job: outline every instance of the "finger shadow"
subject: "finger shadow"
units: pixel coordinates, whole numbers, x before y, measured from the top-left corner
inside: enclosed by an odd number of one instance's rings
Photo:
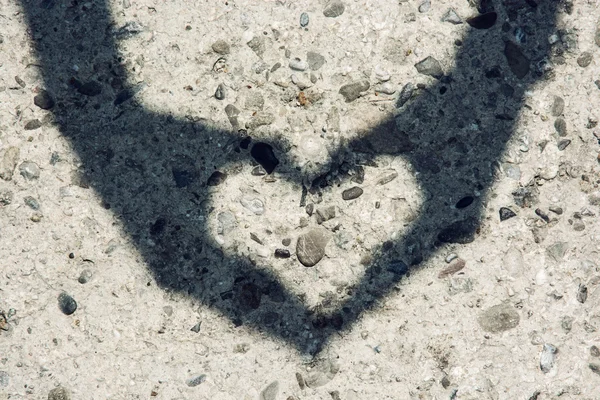
[[[317,316],[299,296],[285,287],[276,273],[260,267],[250,259],[227,252],[213,239],[206,221],[215,208],[215,200],[210,201],[215,184],[214,171],[247,174],[259,164],[251,155],[252,143],[246,147],[248,132],[226,130],[192,118],[181,118],[150,111],[137,102],[135,93],[139,88],[130,82],[130,71],[118,51],[118,39],[106,2],[99,1],[82,5],[45,0],[22,2],[38,55],[46,88],[57,101],[51,111],[59,128],[83,163],[82,179],[102,197],[104,206],[117,216],[161,288],[191,296],[230,319],[235,326],[247,325],[288,343],[303,353],[317,354],[335,333],[346,329],[387,295],[406,273],[431,257],[441,242],[465,243],[474,239],[481,218],[485,194],[495,180],[495,166],[513,132],[525,91],[546,75],[535,70],[535,62],[549,56],[547,37],[554,31],[556,12],[554,2],[534,7],[532,0],[508,10],[497,5],[498,23],[486,30],[470,29],[457,53],[455,66],[431,86],[416,88],[395,119],[386,121],[343,147],[333,158],[355,163],[358,156],[375,158],[382,154],[405,157],[413,166],[426,199],[415,220],[400,240],[374,250],[376,261],[366,267],[365,275],[340,303],[335,312]],[[514,43],[514,29],[523,27],[530,29],[529,43],[518,45],[529,60],[531,70],[521,78],[516,78],[504,55],[507,43]],[[302,190],[303,178],[287,154],[283,137],[270,143],[278,160],[277,177]],[[473,196],[473,203],[462,210],[450,207],[465,196]]]

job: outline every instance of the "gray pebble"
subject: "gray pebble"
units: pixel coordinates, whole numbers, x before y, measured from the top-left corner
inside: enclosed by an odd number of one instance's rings
[[[217,53],[222,55],[226,55],[230,53],[230,44],[223,40],[217,40],[217,41],[213,43],[211,47],[213,51]]]
[[[243,197],[240,201],[243,207],[244,207],[253,213],[257,215],[261,215],[264,214],[265,210],[264,204],[260,199],[256,198]]]
[[[34,98],[34,104],[40,108],[46,110],[53,108],[55,104],[55,102],[52,96],[48,91],[44,90],[40,90],[40,91]]]
[[[6,206],[12,203],[14,197],[14,193],[11,191],[7,189],[0,189],[0,206]]]
[[[65,388],[61,387],[59,387],[52,389],[48,394],[48,400],[69,400],[72,398],[71,397],[69,393]]]
[[[195,376],[188,379],[186,381],[187,386],[192,387],[198,386],[206,380],[206,376],[205,374],[202,374]]]
[[[325,248],[330,239],[328,232],[321,228],[317,228],[312,230],[298,238],[296,248],[296,254],[300,262],[307,267],[311,267],[317,264],[322,259],[325,254]]]
[[[359,81],[344,85],[339,89],[339,93],[344,97],[347,103],[351,102],[359,98],[361,93],[366,91],[370,88],[370,84],[367,80]]]
[[[275,258],[279,258],[280,259],[285,258],[289,258],[291,255],[289,250],[287,249],[276,249],[274,253]]]
[[[8,387],[9,381],[9,374],[5,371],[0,371],[0,387]]]
[[[217,186],[225,182],[228,176],[227,173],[222,172],[217,170],[213,172],[207,180],[207,186],[211,186],[212,187]]]
[[[84,284],[90,281],[93,275],[92,271],[88,269],[84,269],[80,274],[78,281],[80,284]]]
[[[540,355],[540,368],[542,372],[546,373],[550,372],[553,367],[555,363],[555,355],[558,350],[554,345],[545,343],[543,346],[543,349]]]
[[[34,180],[39,178],[40,174],[40,169],[36,163],[30,161],[26,161],[22,163],[21,163],[19,167],[19,171],[20,173],[25,179],[30,180]]]
[[[567,139],[563,139],[558,142],[557,146],[560,151],[564,151],[571,143],[571,140]]]
[[[31,196],[26,196],[24,199],[24,203],[32,209],[34,210],[38,210],[40,209],[40,205],[38,201],[38,200]]]
[[[323,13],[325,17],[334,18],[339,16],[343,14],[345,10],[345,6],[343,2],[340,0],[330,0],[325,6],[323,10]]]
[[[311,51],[307,52],[307,62],[309,66],[310,69],[314,71],[320,69],[325,63],[326,62],[325,57],[320,54],[315,52]]]
[[[425,0],[419,5],[418,9],[420,13],[425,13],[429,11],[431,7],[431,1],[429,0]]]
[[[572,329],[574,319],[573,318],[568,316],[564,316],[561,320],[561,326],[565,333],[569,333]]]
[[[190,330],[191,331],[195,333],[199,333],[201,329],[201,321],[199,322],[193,326]]]
[[[517,78],[521,79],[526,76],[530,69],[530,61],[524,54],[519,46],[509,41],[505,43],[504,53],[510,68],[513,73]]]
[[[64,292],[62,292],[58,297],[58,304],[59,308],[64,314],[69,315],[73,314],[77,309],[77,303],[71,296]]]
[[[578,288],[577,296],[576,297],[578,302],[579,302],[582,304],[586,302],[588,294],[588,290],[586,286],[580,284]]]
[[[257,112],[252,118],[251,120],[246,123],[246,129],[255,129],[259,127],[272,124],[276,120],[273,114],[266,112]]]
[[[451,8],[447,10],[447,11],[443,16],[441,20],[443,22],[448,22],[456,25],[464,23],[463,22],[461,18],[460,18],[454,9]]]
[[[250,40],[247,44],[259,57],[262,57],[266,49],[265,39],[263,37],[259,36],[255,36],[254,38]]]
[[[563,98],[559,96],[554,96],[553,105],[552,103],[551,112],[552,116],[559,117],[563,113],[565,105],[565,102]]]
[[[309,64],[305,61],[304,61],[299,58],[295,57],[290,60],[289,65],[290,68],[297,71],[304,71],[309,68]]]
[[[395,94],[396,90],[395,86],[389,82],[384,82],[379,84],[374,88],[376,92],[377,92],[390,95]]]
[[[0,161],[0,178],[7,181],[11,180],[19,158],[20,152],[19,148],[13,146],[5,150],[1,160]]]
[[[590,348],[590,355],[593,357],[600,357],[600,347],[599,349],[596,345],[592,345]]]
[[[309,17],[308,13],[304,12],[300,15],[300,19],[299,22],[301,27],[306,27],[309,23]]]
[[[239,109],[237,109],[234,105],[230,104],[228,104],[225,108],[225,112],[234,130],[236,130],[239,128],[239,124],[238,117],[240,113]]]
[[[563,137],[567,135],[567,127],[565,119],[561,117],[560,117],[556,119],[554,123],[554,127],[559,136]]]
[[[225,98],[226,90],[224,84],[220,83],[222,84],[219,84],[215,92],[215,98],[218,100],[224,100]]]
[[[335,206],[331,205],[333,206],[329,206],[322,208],[317,209],[316,214],[316,219],[318,224],[322,224],[322,223],[331,219],[335,218],[336,215]]]
[[[237,222],[234,215],[228,211],[220,212],[217,216],[218,223],[217,230],[217,234],[225,235],[232,231],[237,225]]]
[[[577,62],[577,63],[580,67],[585,68],[590,65],[593,59],[592,53],[587,51],[583,53],[578,57]]]
[[[484,331],[495,333],[506,331],[516,327],[520,321],[520,317],[517,311],[511,306],[507,304],[498,304],[500,305],[493,306],[481,313],[477,320],[479,324]]]
[[[549,210],[558,215],[564,214],[563,213],[563,209],[561,207],[555,206],[551,206],[550,205]]]
[[[593,363],[589,363],[588,366],[592,372],[598,375],[600,375],[600,364]]]
[[[27,130],[34,130],[39,129],[42,125],[41,121],[38,120],[38,119],[34,119],[29,121],[24,125],[24,129]]]
[[[392,169],[389,170],[385,171],[379,176],[380,177],[376,180],[376,184],[380,185],[384,185],[392,181],[398,177],[398,172]]]
[[[278,381],[275,381],[271,383],[264,389],[263,389],[260,395],[260,400],[276,400],[279,390],[279,385]]]
[[[355,199],[359,197],[363,194],[363,189],[357,186],[347,189],[342,192],[342,199],[347,201]]]
[[[569,243],[560,241],[551,245],[546,248],[546,254],[552,259],[556,262],[561,262],[569,248]]]
[[[404,85],[398,97],[398,99],[396,105],[397,108],[401,108],[412,96],[415,89],[415,87],[413,83],[409,82],[408,83]]]
[[[431,56],[427,57],[414,65],[418,72],[422,74],[434,77],[438,79],[443,76],[443,71],[441,65],[438,60]]]

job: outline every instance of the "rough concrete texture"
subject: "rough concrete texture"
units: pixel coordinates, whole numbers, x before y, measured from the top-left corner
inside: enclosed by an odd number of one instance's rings
[[[597,1],[481,0],[293,0],[162,1],[140,0],[0,0],[0,367],[0,399],[388,399],[596,399],[600,385],[599,150],[600,68],[600,9]],[[309,250],[307,267],[300,262],[296,249]],[[309,249],[296,241],[313,231]]]

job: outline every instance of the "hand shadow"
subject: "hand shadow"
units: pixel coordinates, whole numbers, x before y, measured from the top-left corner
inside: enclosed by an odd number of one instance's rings
[[[208,235],[205,223],[196,216],[209,214],[211,205],[206,183],[213,172],[226,164],[252,168],[249,151],[239,148],[245,134],[216,129],[200,122],[166,116],[143,108],[131,97],[136,89],[126,83],[127,74],[122,65],[107,3],[101,0],[83,5],[53,0],[21,1],[40,60],[44,83],[57,102],[51,110],[60,130],[83,162],[85,179],[121,221],[161,288],[190,295],[227,316],[236,325],[246,324],[288,343],[304,353],[317,354],[334,333],[348,328],[377,301],[383,299],[408,270],[427,260],[441,242],[467,243],[475,238],[482,212],[481,200],[495,179],[494,165],[500,158],[513,131],[525,92],[538,80],[546,78],[546,71],[538,71],[536,62],[551,56],[547,38],[555,30],[556,2],[536,6],[533,0],[506,7],[495,4],[498,20],[490,29],[470,28],[457,52],[455,66],[430,87],[416,88],[397,119],[387,121],[341,148],[332,159],[352,164],[360,157],[374,157],[381,154],[401,155],[412,164],[426,199],[417,217],[400,240],[383,244],[374,252],[376,261],[366,267],[365,275],[337,310],[327,315],[313,314],[304,302],[280,283],[276,275],[239,256],[226,256]],[[301,188],[303,179],[278,142],[273,143],[280,175]],[[464,209],[451,209],[454,203],[464,196],[474,196],[474,202]],[[514,44],[516,27],[525,32],[526,44]],[[327,175],[312,190],[322,190],[327,183]],[[100,89],[103,93],[92,97],[81,94]],[[83,79],[84,71],[94,78],[92,84]],[[503,53],[511,52],[511,67]],[[73,70],[74,64],[82,67],[78,76]]]

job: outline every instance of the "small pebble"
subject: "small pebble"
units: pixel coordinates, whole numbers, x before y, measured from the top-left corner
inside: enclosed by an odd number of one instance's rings
[[[546,373],[550,372],[553,367],[555,363],[555,355],[558,350],[554,345],[547,343],[543,345],[543,349],[540,355],[540,368],[542,372]]]
[[[429,11],[431,7],[431,0],[425,0],[419,5],[418,10],[421,13],[425,13]]]
[[[555,130],[558,134],[559,136],[563,137],[567,135],[567,127],[565,119],[561,117],[560,117],[555,120],[554,125]]]
[[[198,386],[206,380],[206,376],[205,374],[202,374],[195,376],[188,379],[186,381],[187,386],[192,387]]]
[[[402,89],[399,95],[397,100],[396,105],[397,108],[401,108],[411,98],[414,92],[415,88],[414,84],[410,82],[406,84],[405,84]]]
[[[274,254],[275,258],[289,258],[291,255],[289,250],[285,249],[276,249]]]
[[[345,7],[344,3],[340,0],[330,0],[325,6],[323,10],[323,13],[325,17],[331,18],[335,18],[340,16],[344,13],[345,9]]]
[[[220,83],[222,84],[219,84],[215,92],[215,98],[218,100],[224,100],[225,98],[226,90],[224,84]]]
[[[34,98],[34,104],[40,108],[46,110],[53,108],[55,104],[55,102],[52,96],[48,91],[44,90],[40,90],[40,91]]]
[[[199,322],[193,326],[190,330],[191,331],[195,333],[199,333],[201,329],[201,322]]]
[[[401,260],[393,260],[395,261],[391,261],[387,268],[387,271],[391,272],[397,275],[404,275],[408,273],[409,269],[408,265],[404,262]]]
[[[505,43],[504,54],[507,60],[509,66],[512,72],[517,78],[522,79],[527,75],[530,69],[530,61],[527,57],[523,52],[519,46],[511,41],[506,41]]]
[[[462,20],[458,15],[454,9],[451,8],[447,10],[447,11],[443,16],[441,20],[443,22],[448,22],[455,25],[462,24]]]
[[[593,357],[600,357],[600,348],[594,345],[593,344],[590,348],[590,355]]]
[[[594,373],[598,375],[600,375],[600,364],[591,363],[587,366],[589,366],[590,370]]]
[[[461,270],[465,267],[466,263],[465,261],[459,258],[443,269],[439,272],[438,277],[440,279],[442,279],[452,275]]]
[[[514,328],[520,323],[520,317],[517,311],[511,306],[507,304],[499,304],[488,309],[482,312],[478,318],[478,322],[484,331],[495,333],[506,331]]]
[[[69,400],[72,398],[71,397],[69,393],[65,388],[61,387],[59,387],[52,389],[48,394],[48,400]]]
[[[563,209],[561,207],[555,206],[550,206],[549,209],[552,212],[558,215],[562,215],[563,213]]]
[[[40,176],[40,169],[36,163],[30,161],[26,161],[22,163],[21,163],[19,167],[19,171],[20,173],[25,179],[30,180],[34,180],[39,178]]]
[[[259,400],[276,400],[279,390],[279,385],[278,381],[274,381],[261,391],[260,395]]]
[[[41,121],[38,120],[38,119],[34,119],[29,121],[24,125],[24,129],[27,130],[34,130],[39,129],[42,125]]]
[[[308,62],[304,61],[299,58],[296,57],[291,59],[289,63],[289,67],[293,70],[299,71],[303,71],[308,70],[309,66]]]
[[[5,371],[0,371],[0,388],[7,387],[8,387],[9,383],[9,374]]]
[[[558,117],[562,115],[565,106],[565,102],[563,98],[559,96],[554,96],[553,104],[552,104],[551,108],[551,112],[552,116]],[[556,126],[556,121],[555,124]]]
[[[558,142],[557,146],[560,151],[564,151],[571,143],[571,140],[567,139],[565,139]]]
[[[443,71],[441,65],[438,60],[431,56],[430,56],[420,61],[414,65],[418,72],[425,75],[431,76],[435,78],[440,79],[443,75]]]
[[[379,177],[376,182],[376,184],[380,185],[384,185],[392,181],[398,177],[398,172],[392,169],[390,170],[384,171]]]
[[[244,207],[256,215],[260,215],[264,214],[265,210],[264,204],[261,200],[257,198],[243,197],[240,201],[243,207]]]
[[[38,200],[31,196],[26,196],[24,199],[24,203],[32,209],[34,210],[38,210],[40,209],[40,205],[38,201]]]
[[[309,17],[308,13],[304,12],[300,15],[300,20],[299,20],[301,28],[302,27],[306,27],[309,23]]]
[[[592,53],[587,51],[583,53],[578,57],[577,62],[577,63],[580,67],[585,68],[590,65],[593,59]]]
[[[488,29],[495,25],[497,18],[496,12],[486,12],[488,13],[481,14],[467,19],[467,23],[472,27],[476,29]]]
[[[318,224],[322,224],[322,223],[331,219],[335,218],[336,214],[336,211],[335,206],[331,205],[333,206],[329,206],[317,209],[316,214],[316,219]]]
[[[359,197],[363,194],[363,189],[357,186],[347,189],[342,192],[342,199],[347,201],[355,199]]]
[[[326,62],[325,57],[320,54],[315,52],[311,51],[307,52],[307,61],[308,65],[311,70],[315,71],[321,68],[325,63]]]
[[[580,284],[578,288],[577,296],[576,297],[578,302],[579,302],[582,304],[586,302],[588,294],[588,290],[586,286]]]
[[[59,308],[64,314],[69,315],[73,314],[77,309],[77,304],[75,300],[69,295],[67,293],[63,292],[58,297],[58,302]]]
[[[207,182],[207,186],[217,186],[221,184],[226,180],[228,176],[226,173],[219,171],[214,171],[208,179]]]
[[[226,55],[230,53],[230,46],[226,41],[222,40],[217,40],[217,41],[213,43],[211,47],[213,51],[221,55]]]
[[[88,269],[84,269],[80,274],[78,281],[80,284],[84,284],[90,281],[93,275],[92,271]]]
[[[296,252],[298,259],[304,266],[311,267],[317,264],[322,259],[325,254],[325,248],[330,239],[329,233],[321,228],[311,230],[307,233],[300,236],[297,241]]]
[[[340,87],[339,92],[345,99],[347,103],[351,102],[359,98],[362,92],[366,91],[370,88],[370,84],[367,80],[359,81],[344,85]]]

